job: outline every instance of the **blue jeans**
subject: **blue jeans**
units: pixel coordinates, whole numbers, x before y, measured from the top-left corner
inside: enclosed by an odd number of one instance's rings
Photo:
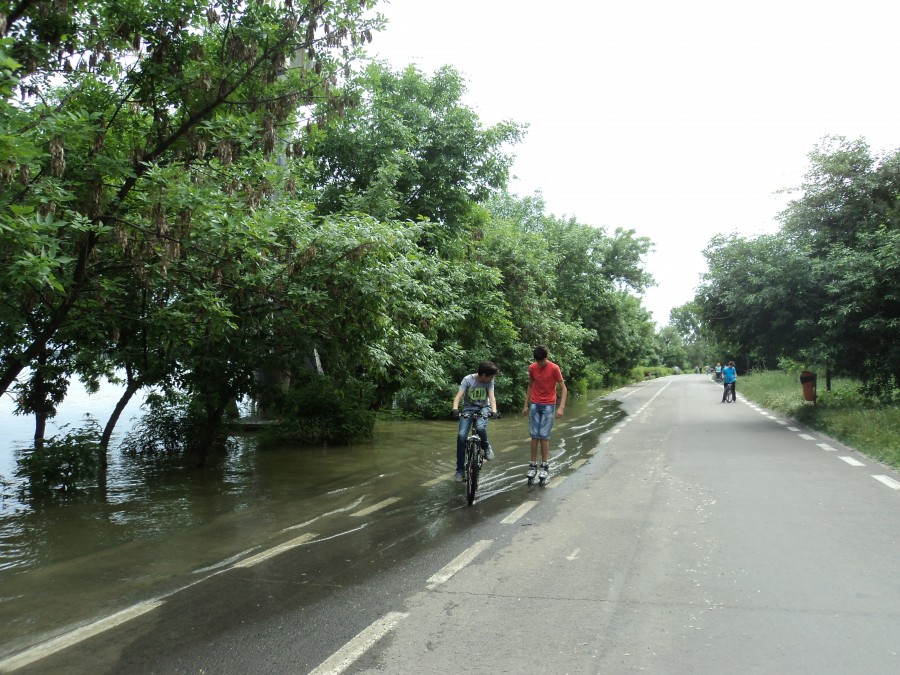
[[[546,440],[550,438],[550,434],[555,420],[555,412],[556,408],[555,404],[540,404],[531,402],[529,406],[530,437],[534,439],[539,439]]]
[[[464,471],[466,441],[469,432],[470,424],[474,421],[476,434],[480,437],[482,444],[482,448],[486,449],[488,444],[487,431],[487,420],[485,417],[474,419],[470,418],[466,419],[461,416],[459,421],[459,425],[457,441],[457,465],[456,470],[460,472]],[[460,414],[479,412],[486,417],[490,412],[490,407],[487,406],[482,408],[474,407],[467,407],[462,410]]]

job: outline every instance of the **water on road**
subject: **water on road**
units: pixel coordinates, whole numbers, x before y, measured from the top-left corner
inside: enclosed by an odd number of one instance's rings
[[[456,421],[379,421],[373,440],[356,445],[324,448],[289,447],[261,450],[252,434],[236,440],[233,449],[202,469],[173,466],[172,462],[114,458],[107,490],[39,504],[24,504],[12,499],[0,503],[0,658],[141,601],[163,597],[251,557],[306,536],[325,542],[367,527],[369,514],[379,511],[390,520],[390,534],[357,538],[376,552],[390,548],[395,556],[431,541],[528,498],[524,475],[529,457],[528,425],[525,419],[511,415],[489,422],[489,435],[497,457],[485,466],[474,506],[466,506],[463,484],[454,483]],[[560,474],[595,447],[601,434],[622,416],[617,403],[592,395],[568,403],[566,417],[557,421],[551,444],[552,475]],[[368,555],[371,551],[356,549],[356,555]]]

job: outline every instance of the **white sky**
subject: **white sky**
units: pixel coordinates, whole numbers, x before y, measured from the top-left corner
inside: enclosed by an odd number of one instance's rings
[[[506,118],[530,126],[525,140],[513,149],[516,158],[510,190],[522,196],[541,190],[551,212],[613,231],[617,226],[632,229],[656,242],[646,265],[659,284],[645,295],[644,303],[660,326],[668,322],[669,310],[690,300],[706,264],[701,252],[715,233],[736,231],[747,236],[776,229],[775,217],[788,199],[774,192],[799,185],[806,170],[808,153],[826,134],[867,139],[874,152],[900,147],[900,54],[896,32],[900,22],[900,4],[886,0],[833,1],[763,0],[742,5],[714,0],[655,0],[610,2],[606,0],[389,0],[378,8],[391,21],[386,30],[375,35],[370,51],[398,68],[413,63],[428,74],[446,63],[458,69],[470,84],[466,101],[488,126]]]

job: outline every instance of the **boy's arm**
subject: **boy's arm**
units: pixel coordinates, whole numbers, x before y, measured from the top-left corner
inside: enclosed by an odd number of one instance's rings
[[[561,388],[561,392],[560,403],[557,410],[557,416],[563,416],[567,398],[567,388],[564,380],[560,380],[559,384]]]
[[[533,383],[533,382],[530,378],[528,388],[527,386],[525,401],[522,412],[523,416],[527,417]]]
[[[459,389],[453,401],[452,408],[454,410],[458,410],[459,403],[464,395],[464,389]]]
[[[489,403],[492,414],[497,414],[497,407],[494,390],[490,389],[488,393],[489,397]]]

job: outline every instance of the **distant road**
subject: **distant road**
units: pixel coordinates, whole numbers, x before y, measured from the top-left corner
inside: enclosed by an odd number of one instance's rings
[[[351,537],[333,541],[348,562],[347,578],[336,582],[323,565],[334,559],[334,548],[318,567],[329,584],[316,584],[317,550],[301,541],[200,582],[156,604],[137,606],[119,622],[70,638],[71,644],[0,663],[1,668],[26,673],[605,673],[900,673],[900,475],[857,453],[745,402],[720,404],[720,389],[702,375],[681,375],[640,384],[614,393],[627,413],[584,457],[556,473],[548,488],[522,486],[487,508],[459,509],[461,525],[451,536],[391,562],[390,548],[376,560],[360,560]],[[374,520],[364,531],[371,537],[387,535]]]

